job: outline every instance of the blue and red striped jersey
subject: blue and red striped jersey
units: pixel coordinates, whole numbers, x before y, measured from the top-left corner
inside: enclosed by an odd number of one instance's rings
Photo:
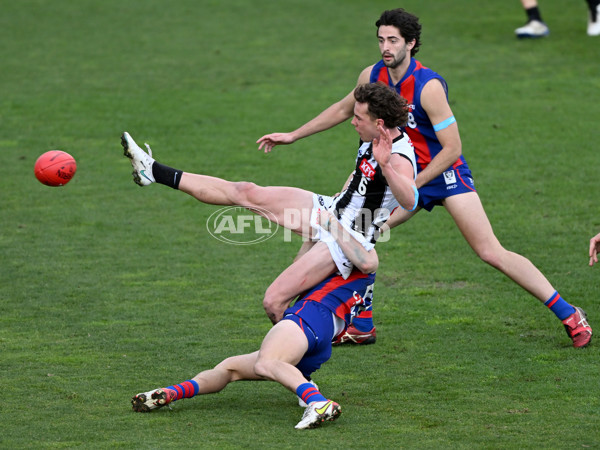
[[[447,83],[439,74],[424,66],[412,57],[411,62],[407,71],[403,78],[395,85],[393,85],[387,68],[382,60],[375,64],[370,75],[370,83],[381,82],[393,88],[403,97],[407,100],[410,109],[408,122],[405,130],[409,136],[415,149],[418,172],[422,171],[441,150],[442,146],[437,138],[432,124],[421,104],[421,92],[426,83],[433,79],[437,79],[442,83],[447,97],[448,93]],[[462,155],[451,167],[455,168],[466,163]]]
[[[357,305],[363,303],[367,288],[375,282],[375,274],[365,274],[355,269],[347,279],[338,274],[332,275],[301,296],[301,300],[310,300],[318,302],[332,311],[338,317],[342,319],[348,324],[350,324],[352,308]]]

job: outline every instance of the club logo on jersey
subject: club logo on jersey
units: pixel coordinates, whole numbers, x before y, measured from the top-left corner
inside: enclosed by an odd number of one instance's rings
[[[373,178],[375,174],[375,170],[365,157],[360,163],[359,167],[364,176],[369,180],[373,180]]]
[[[248,245],[263,242],[275,235],[279,226],[275,221],[276,217],[268,211],[263,209],[249,208],[245,208],[238,206],[228,206],[215,211],[207,220],[206,224],[208,232],[215,238],[220,241],[225,243],[239,245]]]
[[[454,184],[457,182],[456,177],[455,171],[454,170],[450,170],[443,173],[443,174],[445,182],[448,186],[450,184]]]

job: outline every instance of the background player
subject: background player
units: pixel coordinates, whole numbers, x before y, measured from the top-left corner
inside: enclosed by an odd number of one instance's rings
[[[550,32],[549,28],[542,18],[539,6],[537,0],[521,0],[522,6],[527,16],[527,23],[523,26],[515,30],[515,33],[518,38],[536,38],[548,36]],[[588,8],[588,13],[587,32],[588,36],[600,36],[600,0],[586,0]]]

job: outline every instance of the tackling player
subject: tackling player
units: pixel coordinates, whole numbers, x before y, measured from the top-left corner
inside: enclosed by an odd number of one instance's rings
[[[356,269],[346,278],[338,274],[331,275],[299,298],[294,305],[285,311],[281,320],[271,328],[263,340],[259,351],[227,358],[211,369],[202,371],[193,378],[174,385],[137,394],[131,400],[133,410],[137,412],[148,412],[162,407],[178,400],[221,391],[230,383],[242,380],[269,380],[278,382],[298,396],[307,406],[300,421],[294,428],[300,429],[315,428],[325,421],[335,420],[342,412],[338,403],[323,396],[314,383],[307,382],[316,370],[331,357],[333,339],[344,331],[349,322],[351,309],[361,303],[368,287],[374,282],[378,259],[374,249],[367,252],[362,245],[352,238],[336,219],[323,209],[319,213],[320,228],[330,233],[345,251],[351,261],[358,266],[363,265],[368,273],[362,273]]]

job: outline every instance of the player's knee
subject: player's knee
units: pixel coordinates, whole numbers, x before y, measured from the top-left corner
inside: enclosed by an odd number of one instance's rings
[[[237,356],[227,358],[217,365],[212,369],[219,372],[223,378],[226,378],[227,383],[228,383],[244,379],[242,375],[237,368],[236,364],[237,360]]]
[[[480,259],[491,266],[496,268],[500,267],[501,263],[501,256],[499,252],[495,249],[489,248],[478,250],[477,253]]]
[[[241,182],[234,182],[234,194],[235,198],[232,200],[236,203],[242,206],[252,206],[256,205],[256,199],[260,199],[260,187],[254,183],[250,182],[243,181]]]
[[[259,358],[256,362],[254,366],[254,371],[257,376],[268,379],[273,379],[271,365],[269,361],[263,358]]]

